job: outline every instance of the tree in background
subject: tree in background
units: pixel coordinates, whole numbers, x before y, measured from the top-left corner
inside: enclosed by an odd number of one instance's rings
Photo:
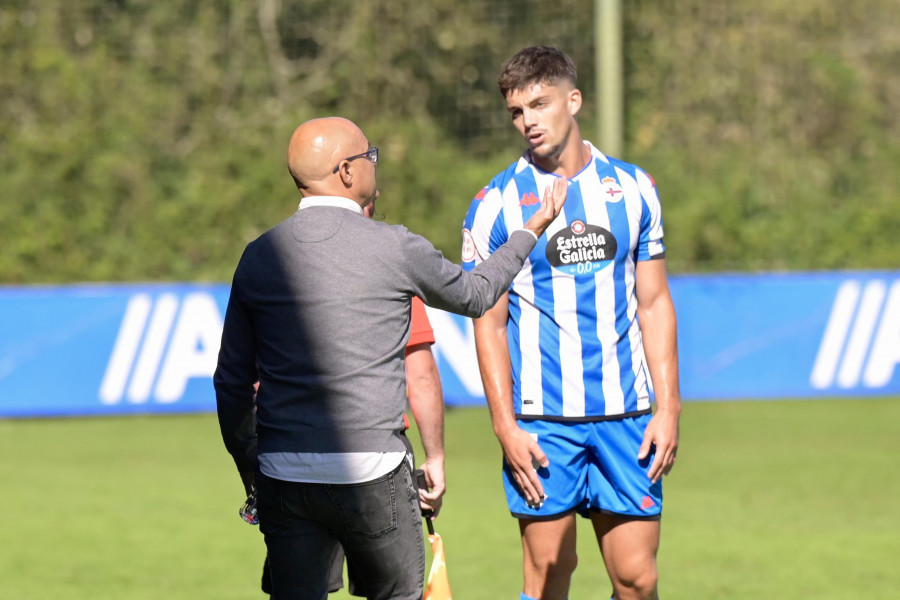
[[[6,283],[151,280],[228,281],[240,247],[293,211],[299,199],[283,165],[287,139],[297,123],[315,116],[338,113],[361,123],[383,152],[379,172],[385,218],[425,234],[452,259],[459,256],[459,227],[468,202],[492,174],[514,159],[518,145],[494,82],[501,61],[520,47],[536,43],[558,44],[577,60],[588,109],[593,106],[593,25],[582,1],[462,0],[451,5],[416,1],[364,2],[345,0],[182,0],[166,3],[132,0],[15,0],[0,6],[0,138],[0,236],[6,242],[0,258],[0,280]],[[750,5],[721,2],[625,2],[627,158],[646,166],[657,180],[665,204],[672,271],[897,267],[891,233],[898,229],[898,71],[897,17],[886,0],[864,0],[844,5],[767,0]],[[583,129],[592,131],[590,110],[585,111]]]
[[[667,242],[673,271],[897,268],[900,264],[891,232],[900,230],[900,203],[898,199],[900,144],[900,39],[896,34],[900,17],[887,3],[875,0],[848,3],[771,0],[753,3],[642,0],[627,3],[628,148],[631,158],[653,170],[667,203]]]

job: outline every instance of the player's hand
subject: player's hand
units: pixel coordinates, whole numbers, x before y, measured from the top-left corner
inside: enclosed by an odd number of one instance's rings
[[[432,511],[431,520],[437,518],[442,506],[442,498],[446,490],[444,470],[444,463],[442,459],[426,459],[425,463],[421,467],[425,474],[426,482],[428,489],[419,488],[419,498],[421,510],[425,511],[429,510]]]
[[[679,442],[679,416],[665,411],[658,411],[651,419],[645,431],[644,436],[638,455],[638,459],[642,460],[648,456],[652,446],[655,446],[655,455],[652,463],[648,471],[648,476],[654,484],[664,475],[668,474],[675,464]]]
[[[546,229],[560,213],[567,197],[568,185],[568,180],[563,177],[555,177],[553,183],[545,189],[541,205],[539,209],[528,221],[523,227],[530,230],[540,237]]]
[[[506,461],[518,486],[525,497],[527,503],[531,506],[537,508],[541,506],[545,498],[544,490],[537,472],[538,467],[549,467],[549,460],[533,437],[528,433],[517,426],[515,426],[499,438]]]

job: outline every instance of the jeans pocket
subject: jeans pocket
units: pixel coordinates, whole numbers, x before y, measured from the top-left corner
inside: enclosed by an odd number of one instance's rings
[[[375,538],[397,529],[397,478],[401,473],[396,471],[370,482],[350,485],[328,486],[328,492],[344,522],[347,532]]]
[[[260,531],[266,535],[276,535],[290,531],[293,526],[292,514],[287,508],[290,494],[286,494],[286,486],[291,484],[257,474],[258,515],[260,519]]]

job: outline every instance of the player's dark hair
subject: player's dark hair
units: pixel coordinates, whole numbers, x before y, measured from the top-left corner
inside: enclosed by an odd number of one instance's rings
[[[569,81],[574,88],[577,82],[577,75],[575,66],[570,57],[560,50],[554,47],[544,46],[531,46],[523,49],[507,60],[502,66],[498,81],[500,92],[505,99],[510,91],[522,90],[529,86],[541,83],[555,85],[562,81]]]

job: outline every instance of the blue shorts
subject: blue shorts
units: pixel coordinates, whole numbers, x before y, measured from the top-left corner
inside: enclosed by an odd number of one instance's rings
[[[654,455],[652,451],[644,460],[638,461],[637,456],[651,414],[636,417],[592,422],[561,422],[530,420],[518,420],[519,426],[534,437],[550,461],[549,467],[537,470],[547,499],[540,508],[529,508],[504,460],[504,486],[510,511],[516,518],[537,519],[551,519],[576,510],[585,517],[591,511],[642,519],[659,519],[662,507],[662,480],[652,484],[647,474]]]

